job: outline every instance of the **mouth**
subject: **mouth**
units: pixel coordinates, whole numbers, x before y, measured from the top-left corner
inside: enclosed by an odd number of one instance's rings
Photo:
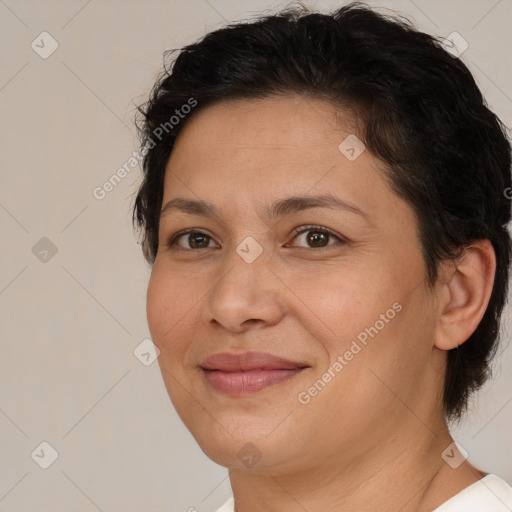
[[[255,393],[269,387],[288,380],[310,367],[304,364],[280,358],[270,354],[255,352],[247,352],[245,353],[221,353],[211,356],[204,361],[201,366],[207,382],[214,389],[219,392],[230,395],[243,395]]]

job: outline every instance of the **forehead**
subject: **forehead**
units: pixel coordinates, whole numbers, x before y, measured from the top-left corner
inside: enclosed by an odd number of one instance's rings
[[[390,206],[396,208],[400,201],[389,188],[384,178],[385,165],[367,151],[361,141],[361,127],[354,113],[341,112],[327,101],[295,95],[252,100],[237,100],[218,103],[196,112],[186,123],[178,137],[167,166],[164,189],[164,203],[177,196],[204,199],[226,206],[240,204],[251,205],[270,196],[277,198],[286,195],[335,192],[339,196],[371,210],[378,216],[388,212]]]
[[[220,150],[227,146],[236,147],[249,151],[258,151],[262,149],[269,151],[297,150],[301,148],[317,149],[326,149],[335,145],[342,133],[357,134],[362,127],[358,123],[356,110],[347,111],[340,115],[340,111],[332,103],[316,98],[292,94],[254,99],[240,99],[224,101],[211,105],[197,112],[187,121],[176,142],[177,146],[187,146],[191,139],[201,139],[205,142],[194,149],[201,151],[205,149]]]

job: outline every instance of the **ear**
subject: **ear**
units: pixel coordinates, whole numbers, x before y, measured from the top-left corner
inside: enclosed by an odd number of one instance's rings
[[[484,315],[492,292],[496,267],[496,256],[490,240],[479,240],[467,247],[456,262],[442,263],[439,282],[439,312],[438,321],[435,331],[434,347],[443,350],[450,350],[462,344],[473,334]]]

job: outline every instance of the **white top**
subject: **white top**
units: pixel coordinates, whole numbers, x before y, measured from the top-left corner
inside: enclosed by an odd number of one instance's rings
[[[488,474],[485,477],[464,489],[433,511],[434,512],[512,512],[512,488],[504,480],[493,474]]]
[[[464,489],[437,508],[433,512],[512,512],[512,488],[504,480],[493,474],[488,474],[485,477]],[[234,498],[232,497],[222,506],[215,512],[234,512]]]
[[[232,497],[230,498],[229,498],[227,502],[216,511],[217,512],[234,512],[234,498]]]

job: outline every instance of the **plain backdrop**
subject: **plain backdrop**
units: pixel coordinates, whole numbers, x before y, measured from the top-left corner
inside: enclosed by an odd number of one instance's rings
[[[147,366],[133,353],[148,335],[144,298],[150,270],[143,257],[130,221],[133,196],[142,176],[137,165],[101,200],[93,195],[138,149],[133,120],[136,105],[144,101],[162,65],[163,51],[182,46],[227,23],[286,7],[290,2],[254,0],[47,1],[39,0],[0,0],[1,67],[0,72],[1,175],[0,202],[1,255],[0,280],[0,512],[60,511],[107,512],[214,510],[231,495],[227,470],[208,460],[180,421],[166,393],[157,362]],[[457,31],[469,45],[461,56],[473,72],[491,107],[509,127],[512,120],[511,0],[390,0],[367,3],[396,10],[412,19],[421,30],[444,37]],[[479,393],[465,422],[454,430],[454,435],[475,464],[512,482],[512,350],[509,345],[510,307],[503,318],[505,326],[500,358],[494,368],[494,379]],[[327,12],[346,3],[341,1],[304,1],[306,6]]]

